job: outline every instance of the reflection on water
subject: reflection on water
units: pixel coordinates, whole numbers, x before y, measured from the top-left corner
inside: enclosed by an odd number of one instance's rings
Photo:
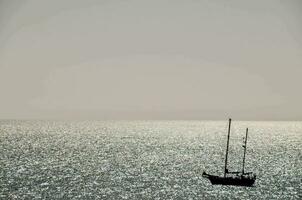
[[[64,198],[81,199],[211,199],[298,199],[302,189],[301,179],[302,173],[301,161],[302,131],[302,122],[234,122],[230,142],[229,169],[233,171],[241,168],[243,150],[241,145],[245,132],[245,128],[249,126],[249,137],[246,161],[246,170],[255,172],[257,176],[255,187],[250,188],[230,186],[212,186],[209,181],[201,177],[203,170],[219,175],[223,174],[226,142],[227,121],[223,122],[205,121],[143,121],[69,122],[31,121],[0,121],[0,199],[44,199],[48,197],[52,199]]]

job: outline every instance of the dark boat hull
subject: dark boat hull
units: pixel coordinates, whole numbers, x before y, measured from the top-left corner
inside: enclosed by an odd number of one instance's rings
[[[244,177],[240,176],[234,177],[223,177],[206,174],[203,174],[203,177],[208,178],[213,185],[226,185],[243,186],[252,187],[255,182],[255,178],[251,177]]]

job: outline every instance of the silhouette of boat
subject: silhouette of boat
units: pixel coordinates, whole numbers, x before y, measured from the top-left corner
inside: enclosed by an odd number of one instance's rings
[[[208,178],[213,185],[219,184],[220,185],[227,185],[246,186],[251,187],[255,183],[256,177],[255,173],[249,172],[244,172],[245,162],[246,148],[247,144],[248,128],[246,130],[246,135],[243,147],[244,147],[244,153],[243,158],[242,171],[236,172],[229,172],[227,168],[228,160],[229,143],[230,135],[231,123],[231,119],[229,119],[228,133],[227,140],[227,145],[225,159],[225,165],[224,176],[220,176],[208,174],[204,171],[202,175],[204,178]]]

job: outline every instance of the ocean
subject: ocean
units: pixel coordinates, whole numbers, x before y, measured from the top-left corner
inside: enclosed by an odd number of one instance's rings
[[[249,127],[246,161],[246,170],[256,173],[257,179],[254,187],[244,187],[211,185],[208,179],[202,177],[202,171],[219,175],[223,175],[228,121],[223,121],[24,121],[4,120],[0,122],[0,199],[171,199],[302,199],[302,122],[271,122],[233,121],[230,140],[229,167],[230,171],[241,170],[243,151],[242,145],[246,127]]]

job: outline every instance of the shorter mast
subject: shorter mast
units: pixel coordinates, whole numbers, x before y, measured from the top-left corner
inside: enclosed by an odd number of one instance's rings
[[[246,128],[246,133],[245,142],[243,146],[244,148],[243,163],[242,169],[242,173],[244,174],[245,160],[246,152],[247,142],[248,132],[248,128]]]
[[[228,171],[227,168],[228,156],[229,142],[230,135],[231,121],[231,117],[229,120],[228,132],[227,141],[226,155],[225,158],[225,165],[224,176],[225,178]]]

